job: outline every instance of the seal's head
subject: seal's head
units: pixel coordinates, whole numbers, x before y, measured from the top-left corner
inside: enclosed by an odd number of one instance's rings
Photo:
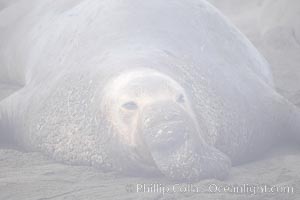
[[[204,142],[199,133],[200,129],[195,116],[191,108],[191,104],[185,90],[174,80],[168,76],[159,72],[148,69],[140,69],[122,73],[111,80],[104,89],[104,95],[102,107],[108,119],[111,124],[114,136],[119,138],[121,142],[131,148],[135,158],[139,162],[154,166],[159,169],[162,173],[173,179],[198,179],[212,174],[205,174],[214,159],[220,160],[220,158],[224,160],[224,169],[229,167],[230,163],[226,156],[215,149],[210,147]],[[207,164],[206,155],[213,153],[216,158],[213,158]],[[218,176],[220,175],[218,170],[214,172]]]

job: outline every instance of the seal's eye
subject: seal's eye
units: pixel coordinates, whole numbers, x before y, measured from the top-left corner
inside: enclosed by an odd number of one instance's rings
[[[139,107],[138,106],[135,102],[131,101],[125,103],[121,106],[124,108],[128,110],[135,110]]]
[[[176,101],[179,103],[184,103],[185,101],[185,99],[183,95],[181,93],[179,96],[178,94]]]

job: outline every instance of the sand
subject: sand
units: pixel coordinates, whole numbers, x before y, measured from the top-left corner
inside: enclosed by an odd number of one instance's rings
[[[300,148],[282,147],[269,153],[260,160],[236,167],[232,169],[230,176],[226,181],[210,180],[206,180],[196,183],[190,185],[190,191],[186,191],[188,187],[187,183],[170,182],[162,178],[125,177],[114,173],[103,173],[91,167],[79,166],[71,166],[54,162],[38,153],[26,153],[10,149],[0,149],[0,199],[25,200],[68,199],[72,200],[81,199],[166,199],[297,199],[300,195],[300,175],[299,171],[300,161]],[[251,185],[265,187],[277,186],[280,188],[289,187],[289,190],[271,192],[258,190],[254,194],[254,190],[250,190]],[[248,190],[230,191],[224,191],[216,192],[216,186],[226,186],[230,187],[232,185],[248,188]],[[149,184],[145,190],[141,189],[141,184]],[[151,184],[156,186],[156,190],[153,186],[150,192]],[[163,188],[165,188],[165,193],[163,193]],[[166,192],[168,187],[170,192]]]

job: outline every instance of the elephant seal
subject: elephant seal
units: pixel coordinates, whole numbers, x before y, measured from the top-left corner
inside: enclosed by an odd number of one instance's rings
[[[14,84],[22,85],[21,89],[1,101],[0,107],[1,115],[1,138],[14,142],[24,149],[42,152],[64,163],[91,165],[104,170],[117,171],[134,175],[153,174],[162,174],[171,179],[194,181],[205,178],[225,178],[230,171],[230,167],[255,158],[280,139],[282,133],[288,133],[292,137],[299,138],[299,113],[293,105],[276,93],[273,87],[272,77],[267,63],[246,38],[237,30],[214,8],[203,0],[156,0],[150,1],[126,0],[122,1],[116,0],[91,1],[87,0],[63,0],[58,2],[30,0],[13,2],[1,10],[1,23],[0,67],[2,80]],[[10,16],[17,9],[16,16]]]

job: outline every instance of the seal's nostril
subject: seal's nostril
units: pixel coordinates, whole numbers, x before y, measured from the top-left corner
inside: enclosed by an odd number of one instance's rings
[[[179,103],[184,103],[185,101],[185,99],[183,95],[181,94],[177,97],[176,101]]]
[[[138,106],[135,102],[131,101],[129,102],[127,102],[122,105],[122,107],[128,110],[135,110],[139,107]]]

